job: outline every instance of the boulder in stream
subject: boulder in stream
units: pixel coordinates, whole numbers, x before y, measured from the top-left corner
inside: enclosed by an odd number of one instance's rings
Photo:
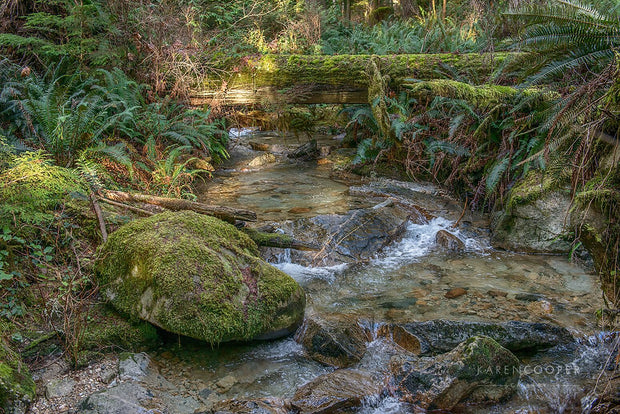
[[[457,321],[443,320],[433,320],[422,322],[415,322],[397,325],[401,328],[399,334],[400,342],[419,343],[420,351],[416,352],[423,355],[444,353],[453,350],[462,342],[472,337],[482,335],[492,338],[504,347],[513,352],[526,351],[536,351],[574,342],[574,338],[567,329],[550,324],[515,321],[500,323]],[[407,335],[414,337],[406,339]]]
[[[436,235],[436,243],[445,249],[452,251],[461,251],[465,250],[465,243],[458,238],[458,237],[451,233],[445,230],[439,230]]]
[[[100,248],[96,265],[96,276],[104,294],[114,307],[133,318],[143,319],[167,331],[206,341],[212,344],[235,340],[271,339],[292,333],[301,323],[304,315],[305,295],[298,283],[289,276],[261,259],[256,245],[248,236],[231,225],[215,218],[187,211],[176,213],[164,213],[130,222],[111,234],[107,242]]]
[[[427,361],[409,358],[392,360],[393,383],[397,394],[403,400],[425,409],[433,409],[450,410],[465,399],[472,399],[478,402],[495,402],[503,400],[515,392],[519,376],[519,360],[509,351],[490,338],[481,335],[467,339],[452,351]]]
[[[296,335],[296,340],[303,345],[311,358],[324,364],[340,368],[348,367],[360,361],[366,351],[366,333],[355,319],[343,317],[337,318],[326,318],[308,317]]]
[[[321,246],[319,251],[305,252],[291,251],[293,262],[304,265],[322,265],[326,266],[347,263],[351,263],[369,260],[373,257],[383,248],[400,239],[404,233],[410,216],[406,211],[391,204],[389,200],[372,208],[353,210],[345,214],[338,214],[320,215],[310,218],[305,218],[280,224],[282,230],[297,240]]]
[[[341,369],[319,377],[301,387],[295,394],[290,404],[300,412],[305,414],[332,413],[346,412],[362,406],[364,400],[380,396],[383,391],[383,385],[368,372],[350,369]]]

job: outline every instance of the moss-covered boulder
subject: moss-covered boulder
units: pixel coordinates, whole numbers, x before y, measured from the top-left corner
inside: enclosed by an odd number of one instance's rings
[[[550,175],[535,171],[528,174],[512,188],[505,210],[495,214],[492,224],[492,234],[491,241],[493,246],[512,251],[538,253],[565,253],[570,251],[573,238],[569,212],[572,202],[569,188],[564,187],[564,179],[554,179]]]
[[[35,384],[31,375],[27,367],[21,360],[17,354],[13,351],[0,338],[0,412],[14,413],[25,412],[28,404],[32,402],[35,396]]]
[[[129,223],[113,233],[99,251],[96,266],[96,275],[105,295],[116,309],[132,317],[145,320],[167,331],[206,341],[213,344],[226,341],[269,339],[289,334],[302,322],[306,297],[301,287],[289,276],[258,258],[258,248],[252,240],[233,226],[217,219],[191,212],[161,214]]]

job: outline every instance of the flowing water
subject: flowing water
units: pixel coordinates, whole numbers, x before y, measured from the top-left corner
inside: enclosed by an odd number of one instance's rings
[[[603,305],[597,277],[561,256],[524,255],[494,250],[489,246],[487,224],[484,217],[466,214],[457,231],[451,228],[460,215],[463,207],[429,185],[401,184],[416,201],[436,217],[420,224],[409,223],[403,238],[368,262],[327,267],[306,267],[291,262],[290,252],[284,249],[271,256],[273,264],[296,279],[308,294],[307,314],[332,315],[353,314],[372,331],[384,322],[405,322],[438,319],[481,321],[517,320],[554,323],[568,328],[580,341],[581,345],[521,358],[523,370],[517,396],[503,405],[483,409],[475,408],[470,412],[577,412],[600,372],[611,365],[609,357],[616,338],[600,332],[595,313]],[[332,165],[319,165],[315,162],[292,162],[276,152],[301,143],[298,138],[267,134],[237,134],[232,159],[205,190],[200,200],[255,210],[262,221],[274,223],[322,214],[343,214],[350,210],[374,205],[378,202],[363,191],[349,191],[351,185],[370,189],[377,181],[344,183],[340,178],[333,180]],[[302,347],[290,337],[278,341],[239,345],[226,344],[214,349],[205,349],[203,344],[188,342],[181,348],[171,347],[155,355],[165,374],[174,376],[212,401],[233,398],[291,397],[302,384],[333,370],[307,358]],[[396,349],[381,338],[372,340],[359,368],[382,372]],[[252,168],[247,164],[260,154],[243,145],[250,141],[275,144],[276,162]],[[361,413],[409,413],[409,408],[391,397],[367,402]],[[458,253],[441,250],[435,244],[435,234],[447,228],[465,242],[465,251]],[[464,288],[467,294],[449,300],[444,294],[453,288]],[[332,137],[322,137],[318,145],[335,145]]]

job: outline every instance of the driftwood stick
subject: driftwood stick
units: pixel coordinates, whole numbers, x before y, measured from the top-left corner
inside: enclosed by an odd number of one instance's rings
[[[190,210],[201,214],[210,215],[234,224],[235,220],[250,221],[256,221],[257,217],[255,212],[248,210],[238,209],[220,206],[214,206],[182,199],[168,198],[148,195],[127,193],[119,191],[103,190],[103,195],[110,200],[120,202],[140,202],[159,206],[173,211]]]
[[[108,235],[102,211],[100,206],[98,202],[97,203],[97,198],[92,191],[90,194],[90,199],[99,224],[103,242],[105,243],[107,241]]]
[[[157,214],[137,207],[122,203],[107,199],[108,198],[99,198],[100,201],[105,203],[132,211],[140,215],[147,216],[151,216],[155,214]]]

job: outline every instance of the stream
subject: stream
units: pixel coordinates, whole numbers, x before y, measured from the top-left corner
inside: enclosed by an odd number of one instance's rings
[[[528,255],[495,250],[489,244],[489,225],[487,217],[466,211],[459,222],[464,207],[430,184],[400,182],[377,178],[364,179],[333,173],[339,154],[349,154],[344,150],[332,150],[340,143],[331,136],[316,136],[320,150],[325,153],[332,149],[331,162],[289,160],[285,154],[289,150],[306,142],[308,138],[246,130],[232,131],[231,158],[202,190],[199,201],[257,211],[261,225],[269,224],[277,229],[290,229],[296,221],[321,215],[342,214],[379,205],[385,198],[377,197],[378,189],[387,187],[398,192],[430,215],[428,219],[408,222],[400,239],[366,260],[356,263],[309,264],[296,259],[295,252],[281,249],[265,249],[264,254],[267,260],[297,280],[305,289],[307,297],[306,316],[345,315],[359,320],[370,334],[367,353],[354,368],[383,373],[397,351],[393,344],[376,334],[382,324],[434,320],[499,322],[512,320],[549,323],[565,327],[578,339],[579,345],[519,356],[523,368],[517,394],[502,404],[483,408],[459,406],[458,412],[487,413],[576,412],[587,411],[588,392],[594,385],[600,372],[611,366],[609,359],[616,338],[600,329],[595,312],[604,306],[597,277],[562,256]],[[225,399],[290,398],[301,385],[334,370],[307,357],[304,348],[292,338],[249,344],[227,344],[211,349],[190,340],[181,347],[173,343],[151,355],[165,377],[200,396],[202,400],[212,403]],[[360,413],[410,413],[412,408],[388,396],[366,401]],[[463,242],[464,248],[458,252],[437,247],[435,236],[441,230],[448,230]],[[466,293],[448,298],[455,288]],[[251,150],[250,141],[253,147],[269,148],[268,152]]]

